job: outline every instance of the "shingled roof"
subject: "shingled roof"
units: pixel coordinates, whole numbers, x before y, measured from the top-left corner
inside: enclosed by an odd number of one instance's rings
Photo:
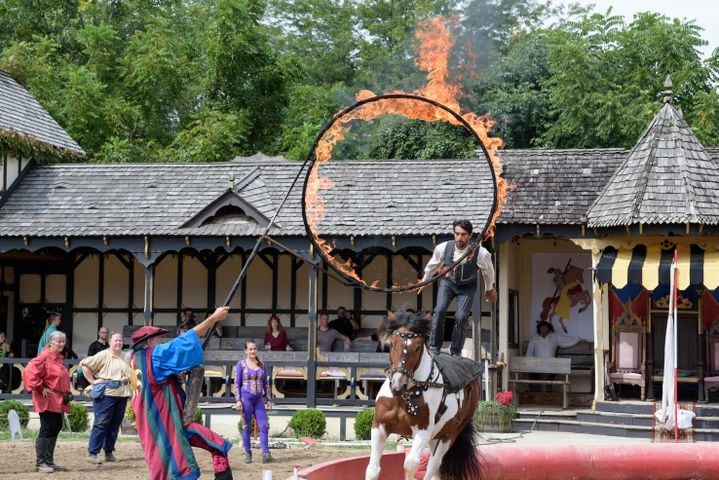
[[[716,193],[719,189],[719,168],[693,134],[679,110],[667,100],[638,142],[599,194],[587,213],[589,227],[607,227],[637,224],[699,224],[714,225],[719,224],[719,203],[716,199]]]
[[[627,156],[627,149],[576,149],[550,150],[528,149],[526,150],[504,150],[499,153],[504,169],[504,178],[512,187],[509,193],[507,202],[498,220],[498,224],[579,225],[585,223],[587,210],[610,177]]]
[[[66,150],[73,154],[84,155],[84,151],[38,102],[29,92],[7,73],[0,71],[0,130],[27,136],[47,145]]]
[[[201,211],[227,193],[229,176],[241,179],[257,168],[261,173],[235,195],[270,219],[301,167],[298,162],[258,161],[250,159],[221,164],[124,164],[120,165],[76,164],[36,165],[25,177],[0,210],[0,236],[121,236],[154,235],[181,236],[257,235],[261,229],[256,223],[232,221],[183,227]],[[418,235],[447,234],[452,219],[466,216],[479,224],[486,215],[493,196],[487,168],[477,168],[482,162],[468,161],[423,161],[420,168],[414,161],[346,162],[325,166],[322,170],[335,184],[335,189],[324,193],[329,214],[319,233],[329,235]],[[305,235],[301,211],[302,176],[277,220],[275,235]]]

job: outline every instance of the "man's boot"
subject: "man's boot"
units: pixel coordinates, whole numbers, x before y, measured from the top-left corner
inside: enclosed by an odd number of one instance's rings
[[[245,463],[248,464],[252,462],[252,452],[250,451],[246,451],[245,454]]]
[[[36,471],[44,473],[53,473],[54,469],[48,463],[48,451],[49,439],[45,437],[38,437],[36,440],[36,454],[37,458],[36,463]]]
[[[57,441],[57,436],[52,438],[48,439],[48,452],[47,463],[56,471],[69,471],[69,469],[62,465],[56,464],[54,461],[54,453]]]
[[[230,468],[228,467],[227,469],[221,472],[216,472],[215,475],[215,480],[233,480],[232,472]]]

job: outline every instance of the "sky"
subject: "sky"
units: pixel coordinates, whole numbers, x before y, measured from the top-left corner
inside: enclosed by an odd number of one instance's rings
[[[715,0],[572,0],[556,0],[552,3],[563,4],[576,3],[584,5],[596,4],[595,10],[604,14],[610,6],[614,15],[623,15],[627,21],[631,21],[634,13],[648,11],[660,13],[672,18],[695,20],[697,25],[703,27],[702,37],[710,43],[703,50],[703,58],[708,57],[714,49],[719,48],[719,1]]]

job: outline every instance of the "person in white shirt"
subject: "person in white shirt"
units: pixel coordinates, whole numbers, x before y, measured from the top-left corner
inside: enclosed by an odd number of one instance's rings
[[[569,348],[577,344],[581,339],[558,334],[554,333],[554,328],[549,322],[543,321],[537,322],[537,334],[531,338],[527,349],[526,356],[530,356],[548,358],[554,358],[558,347]]]
[[[494,287],[495,272],[490,253],[480,245],[475,251],[469,253],[457,267],[445,273],[439,284],[435,310],[433,315],[430,345],[432,354],[438,354],[443,343],[444,321],[449,304],[456,296],[457,304],[450,348],[451,355],[460,357],[466,334],[466,322],[471,309],[477,286],[477,275],[480,271],[484,281],[486,298],[496,302],[497,293]],[[473,227],[469,220],[458,220],[453,223],[454,241],[444,242],[436,246],[432,257],[425,267],[423,281],[429,278],[441,267],[448,268],[465,254],[470,247],[470,239]]]

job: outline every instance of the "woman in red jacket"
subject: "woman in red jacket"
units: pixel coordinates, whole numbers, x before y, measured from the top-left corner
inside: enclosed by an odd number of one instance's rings
[[[34,411],[40,415],[40,429],[36,442],[36,471],[51,473],[55,471],[67,471],[65,467],[54,463],[54,450],[58,435],[62,427],[63,413],[69,411],[69,405],[71,397],[69,372],[62,363],[63,357],[62,353],[66,342],[66,335],[58,330],[49,335],[47,346],[43,349],[37,357],[31,360],[23,372],[23,380],[26,388],[32,395]]]

